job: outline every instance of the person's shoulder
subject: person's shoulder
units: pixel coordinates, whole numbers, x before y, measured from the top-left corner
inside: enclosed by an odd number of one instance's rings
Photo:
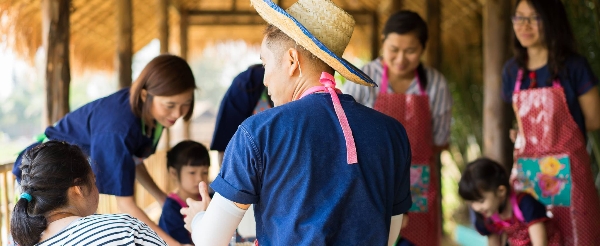
[[[565,61],[565,66],[568,72],[572,73],[573,72],[581,71],[586,70],[590,70],[591,73],[591,69],[590,65],[586,57],[576,53],[574,53],[567,57]]]
[[[543,204],[530,194],[526,192],[519,192],[517,195],[517,201],[519,205],[519,207],[526,206],[536,205]]]
[[[519,67],[518,63],[515,57],[512,57],[504,63],[503,68],[503,73],[516,73],[517,70],[518,72]]]
[[[377,58],[369,62],[363,66],[361,70],[367,74],[367,75],[372,76],[375,74],[373,73],[380,72],[383,68],[383,66],[381,62],[381,58]]]
[[[178,211],[183,207],[179,204],[179,202],[174,199],[170,197],[167,197],[164,204],[163,205],[163,212],[168,209],[172,210],[174,209]]]

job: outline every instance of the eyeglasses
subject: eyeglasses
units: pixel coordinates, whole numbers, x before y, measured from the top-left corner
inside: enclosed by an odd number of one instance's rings
[[[523,25],[527,22],[529,24],[533,25],[537,25],[540,20],[540,17],[536,16],[527,17],[521,16],[513,16],[512,19],[513,24],[516,25]]]

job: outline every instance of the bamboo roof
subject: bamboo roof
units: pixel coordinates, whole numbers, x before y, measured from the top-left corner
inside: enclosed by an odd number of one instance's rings
[[[115,0],[71,0],[70,32],[71,62],[74,73],[84,69],[96,69],[109,70],[113,68],[116,51],[116,4]],[[21,57],[32,58],[42,43],[41,0],[0,0],[0,42],[7,42],[7,48],[14,50]],[[233,39],[241,39],[254,44],[260,43],[264,26],[258,25],[238,25],[234,23],[254,22],[256,17],[236,15],[224,16],[195,15],[190,17],[189,40],[190,55],[199,52],[207,44]],[[444,46],[459,44],[464,46],[470,43],[481,41],[481,0],[441,0],[442,37]],[[176,54],[179,46],[179,20],[181,11],[206,13],[211,12],[220,13],[230,11],[255,13],[248,0],[171,0],[169,11],[169,51]],[[152,40],[158,37],[156,13],[158,12],[158,0],[132,0],[133,12],[133,51],[137,52]],[[382,14],[391,0],[332,0],[339,6],[350,12],[379,13],[380,27],[387,17]],[[348,51],[361,56],[370,51],[371,26],[364,24],[357,26]],[[403,8],[413,10],[425,17],[426,0],[404,0]],[[277,3],[285,9],[298,0],[281,0]],[[476,36],[465,42],[465,35]],[[205,25],[201,23],[220,23],[217,25]]]

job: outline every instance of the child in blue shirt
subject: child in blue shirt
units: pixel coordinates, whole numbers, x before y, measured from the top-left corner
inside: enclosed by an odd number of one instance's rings
[[[162,213],[159,222],[159,227],[180,243],[191,245],[193,244],[189,233],[184,227],[185,224],[180,211],[182,207],[188,207],[185,201],[189,198],[196,200],[201,200],[199,193],[198,185],[201,181],[208,182],[208,172],[210,165],[210,160],[207,148],[201,144],[194,141],[183,141],[174,146],[167,154],[167,164],[168,172],[172,179],[176,180],[177,188],[173,193],[169,194],[164,204]]]

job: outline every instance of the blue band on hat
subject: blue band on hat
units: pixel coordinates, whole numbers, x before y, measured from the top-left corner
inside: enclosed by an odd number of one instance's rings
[[[20,198],[24,198],[25,199],[29,202],[31,202],[32,198],[33,197],[29,194],[25,192],[21,194],[20,197]]]

